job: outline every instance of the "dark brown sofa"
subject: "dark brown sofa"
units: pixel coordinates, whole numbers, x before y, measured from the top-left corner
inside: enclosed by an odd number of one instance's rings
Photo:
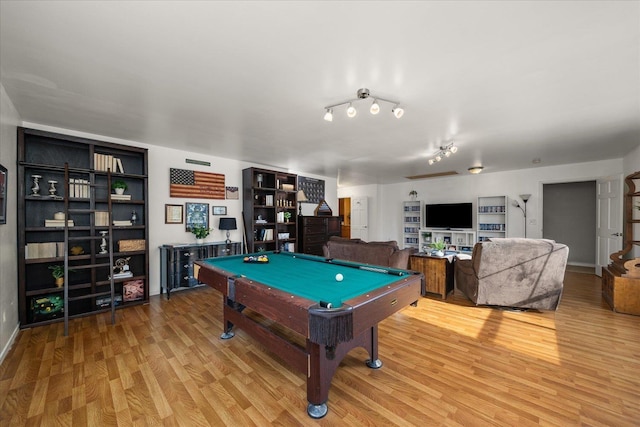
[[[471,260],[456,260],[455,265],[455,274],[456,288],[477,305],[484,305],[549,310],[555,310],[559,303],[563,288],[563,282],[569,249],[566,245],[543,239],[502,238],[475,244]]]
[[[323,255],[327,258],[344,260],[373,265],[402,269],[408,269],[409,265],[409,258],[414,249],[399,249],[396,241],[380,242],[366,242],[359,239],[349,239],[333,236],[329,240],[323,247]]]

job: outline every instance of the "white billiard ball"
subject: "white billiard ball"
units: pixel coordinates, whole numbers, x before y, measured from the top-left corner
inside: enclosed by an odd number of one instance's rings
[[[335,280],[339,282],[343,280],[343,275],[339,273],[337,275],[336,273]]]

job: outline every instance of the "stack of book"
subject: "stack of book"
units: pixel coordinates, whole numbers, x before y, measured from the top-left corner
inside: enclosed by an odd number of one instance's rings
[[[65,225],[65,221],[64,219],[60,220],[52,219],[45,219],[45,227],[64,227]],[[67,220],[69,228],[74,226],[74,221],[72,220]]]
[[[124,194],[120,195],[116,194],[111,194],[110,196],[112,200],[131,200],[131,195],[129,194]]]
[[[132,224],[133,223],[129,220],[114,220],[113,223],[114,226],[131,226]]]

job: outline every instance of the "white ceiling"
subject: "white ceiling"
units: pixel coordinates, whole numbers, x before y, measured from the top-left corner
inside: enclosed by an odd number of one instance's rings
[[[152,144],[338,178],[339,185],[403,182],[406,176],[454,171],[465,175],[469,166],[480,164],[489,172],[623,157],[640,144],[640,3],[636,1],[511,2],[493,1],[421,2],[297,2],[5,1],[0,2],[0,79],[24,121]],[[375,117],[368,113],[370,100],[359,101],[359,115],[348,120],[344,107],[336,109],[332,124],[323,120],[324,106],[355,97],[358,88],[368,88],[373,95],[401,101],[406,113],[399,121],[390,113],[391,105],[382,103],[383,111]],[[452,137],[459,153],[430,167],[426,160]]]

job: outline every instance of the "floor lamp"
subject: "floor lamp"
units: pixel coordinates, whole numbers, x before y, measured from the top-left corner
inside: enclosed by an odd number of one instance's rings
[[[519,197],[521,198],[524,204],[524,208],[519,204],[517,200],[513,200],[513,206],[520,208],[523,212],[524,218],[524,236],[526,239],[527,235],[527,210],[526,212],[527,203],[531,196],[531,194],[521,194]]]

